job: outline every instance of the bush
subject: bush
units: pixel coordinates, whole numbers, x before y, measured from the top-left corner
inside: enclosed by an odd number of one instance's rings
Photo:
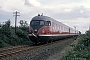
[[[10,28],[9,32],[8,30],[4,30],[2,29],[4,28],[0,29],[1,33],[0,31],[1,35],[0,33],[0,48],[4,47],[11,46],[24,45],[31,44],[31,40],[30,42],[28,35],[28,32],[21,29],[22,28],[17,28],[16,34],[15,35],[15,30],[12,28]]]
[[[68,52],[66,55],[66,56],[63,57],[62,60],[72,60],[74,58],[85,58],[86,60],[90,60],[90,31],[87,31],[86,34],[81,35],[78,43],[76,46],[75,45],[73,50]]]
[[[26,26],[19,27],[16,27],[17,31],[16,29],[16,34],[15,31],[15,27],[10,26],[11,23],[9,19],[8,21],[5,22],[5,25],[4,23],[0,29],[0,48],[5,47],[11,46],[22,45],[31,44],[31,42],[28,36],[28,29],[29,31],[28,26],[24,27]]]

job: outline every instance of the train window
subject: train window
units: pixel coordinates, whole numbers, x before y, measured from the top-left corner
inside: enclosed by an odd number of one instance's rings
[[[31,25],[39,25],[39,21],[31,21]]]
[[[40,25],[44,25],[44,21],[40,21]]]
[[[50,21],[46,21],[45,24],[46,26],[50,26],[51,24],[51,22]]]
[[[34,21],[35,25],[39,25],[39,21],[35,21],[35,23]]]
[[[34,21],[31,21],[31,25],[34,25]]]
[[[31,25],[44,25],[44,21],[42,20],[34,20],[36,21],[31,21]]]
[[[61,26],[61,30],[63,30],[63,26]]]
[[[61,26],[59,26],[59,30],[61,30]]]

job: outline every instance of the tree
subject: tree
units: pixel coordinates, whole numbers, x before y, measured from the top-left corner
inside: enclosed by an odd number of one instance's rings
[[[5,22],[5,25],[8,27],[6,28],[10,28],[11,23],[10,18],[9,20]]]
[[[21,21],[19,22],[22,28],[23,27],[28,27],[28,25],[27,21],[23,20],[19,20]]]

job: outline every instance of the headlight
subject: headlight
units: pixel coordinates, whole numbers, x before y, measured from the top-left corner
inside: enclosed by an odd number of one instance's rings
[[[37,29],[33,30],[36,31],[37,31]]]

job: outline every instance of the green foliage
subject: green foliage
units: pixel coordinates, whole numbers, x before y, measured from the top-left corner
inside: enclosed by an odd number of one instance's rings
[[[66,56],[63,57],[62,60],[71,60],[75,58],[83,58],[87,60],[90,60],[90,31],[87,31],[86,34],[81,35],[79,41],[77,45],[75,45],[73,50],[68,52],[66,55]]]
[[[31,42],[28,36],[28,27],[17,27],[16,34],[15,33],[15,28],[11,26],[10,25],[10,20],[6,22],[5,23],[0,29],[0,48],[5,47],[11,46],[24,45],[31,44]]]
[[[19,22],[22,28],[23,27],[27,27],[28,25],[27,21],[23,20],[19,20],[21,21]]]

